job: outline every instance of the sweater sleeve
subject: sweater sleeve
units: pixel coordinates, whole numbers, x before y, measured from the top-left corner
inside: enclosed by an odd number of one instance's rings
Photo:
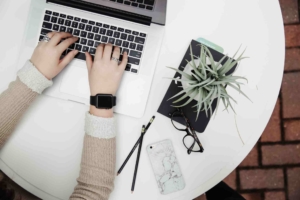
[[[114,118],[103,118],[97,117],[87,113],[86,115],[85,128],[86,136],[85,134],[82,156],[81,165],[81,169],[79,177],[77,180],[78,183],[73,193],[70,198],[72,200],[83,200],[81,199],[90,200],[107,200],[114,187],[115,171],[116,149],[116,141],[115,137],[116,133],[116,123]]]
[[[22,69],[18,73],[17,79],[15,81],[11,82],[7,90],[0,94],[0,148],[2,148],[4,144],[16,127],[18,122],[27,109],[39,94],[46,88],[52,85],[52,81],[51,81],[46,78],[34,67],[30,61],[27,61]]]

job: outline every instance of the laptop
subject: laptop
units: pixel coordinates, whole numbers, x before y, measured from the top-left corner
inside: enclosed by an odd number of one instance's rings
[[[18,64],[18,69],[22,68],[26,60],[30,58],[39,41],[48,33],[53,31],[64,32],[68,32],[80,38],[78,42],[68,48],[64,54],[74,49],[80,50],[75,59],[55,78],[53,86],[45,90],[43,94],[53,97],[65,100],[89,105],[89,98],[90,94],[86,64],[84,52],[88,51],[93,56],[98,45],[102,43],[110,43],[121,48],[121,61],[123,52],[127,51],[129,56],[128,62],[117,95],[117,105],[114,112],[138,118],[142,117],[145,110],[150,89],[157,62],[164,33],[164,28],[166,17],[167,0],[56,0],[31,0],[29,13],[23,41],[21,48]]]

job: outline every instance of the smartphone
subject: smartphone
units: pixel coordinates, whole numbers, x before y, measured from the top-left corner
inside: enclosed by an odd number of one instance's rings
[[[179,166],[171,140],[164,140],[147,146],[147,151],[152,167],[154,174],[160,193],[164,195],[172,193],[184,189],[185,185],[185,181],[184,181],[182,173]]]

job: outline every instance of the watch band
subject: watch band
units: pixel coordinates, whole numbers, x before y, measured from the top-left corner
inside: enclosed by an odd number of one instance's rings
[[[96,106],[97,100],[97,95],[95,96],[90,96],[90,104],[94,106]],[[112,96],[112,101],[113,105],[111,106],[116,106],[116,97],[114,96]]]

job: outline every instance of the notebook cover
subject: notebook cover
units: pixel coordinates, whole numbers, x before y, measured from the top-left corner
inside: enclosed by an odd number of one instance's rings
[[[201,133],[205,131],[210,119],[210,111],[208,111],[207,117],[205,111],[200,111],[197,121],[196,120],[196,107],[192,108],[193,105],[197,104],[197,101],[193,100],[189,104],[181,108],[186,116],[189,120],[192,126],[196,131]],[[167,100],[182,90],[180,81],[175,84],[175,81],[172,81],[160,105],[157,112],[169,118],[170,118],[171,114],[177,109],[171,106],[173,101],[180,97],[176,97],[168,101]],[[183,71],[187,63],[186,60],[191,61],[190,50],[190,46],[188,46],[187,50],[179,66],[179,70]],[[192,39],[191,44],[194,55],[200,55],[201,47],[198,42]],[[220,61],[223,57],[223,54],[212,49],[208,47],[213,57],[216,62]],[[231,74],[235,71],[236,65],[229,71],[225,75]],[[213,113],[214,112],[217,102],[215,99],[212,104]],[[177,71],[174,78],[179,77],[181,78],[181,73],[180,75]],[[188,97],[180,102],[182,103],[188,100]],[[184,121],[176,121],[184,125]],[[222,63],[223,64],[228,60],[224,59]]]

